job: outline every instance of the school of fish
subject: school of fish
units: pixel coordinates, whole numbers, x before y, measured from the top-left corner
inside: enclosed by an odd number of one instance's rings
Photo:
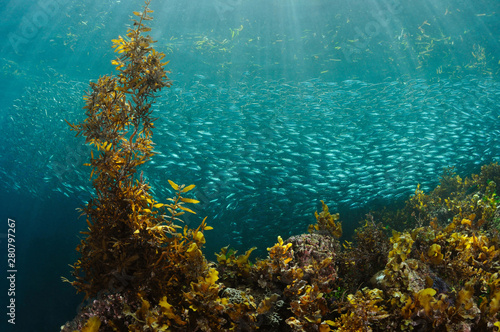
[[[460,173],[476,172],[481,164],[500,160],[500,84],[491,79],[471,77],[430,82],[423,79],[389,80],[379,83],[357,81],[327,82],[315,79],[302,82],[273,81],[247,76],[229,85],[212,82],[208,77],[198,75],[185,82],[177,82],[160,96],[155,104],[156,128],[153,139],[157,153],[143,170],[159,201],[172,196],[167,180],[197,186],[194,195],[201,202],[194,208],[198,215],[187,218],[186,222],[196,224],[204,215],[215,229],[212,236],[219,244],[230,244],[236,248],[248,248],[255,243],[273,244],[278,234],[284,237],[302,232],[314,219],[313,213],[324,199],[332,211],[340,211],[342,220],[349,220],[350,211],[363,211],[405,199],[414,192],[418,183],[425,191],[435,187],[444,167],[455,166]],[[85,201],[92,191],[89,179],[90,168],[83,166],[90,154],[82,139],[73,135],[64,121],[81,121],[83,114],[81,97],[88,84],[81,82],[65,82],[61,80],[32,86],[2,117],[4,136],[0,152],[5,159],[0,166],[0,181],[6,191],[21,191],[37,199],[54,200],[64,196]]]

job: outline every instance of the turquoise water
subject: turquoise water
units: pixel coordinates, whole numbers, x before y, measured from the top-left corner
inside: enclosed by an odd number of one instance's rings
[[[156,128],[154,139],[158,153],[144,170],[159,201],[171,196],[167,179],[186,184],[196,183],[197,215],[185,221],[194,226],[205,216],[214,229],[207,234],[207,256],[229,244],[241,252],[255,245],[262,256],[280,234],[283,238],[305,231],[322,199],[341,216],[347,238],[367,211],[386,205],[396,205],[413,192],[419,182],[425,191],[434,188],[444,167],[455,166],[461,175],[477,172],[480,165],[500,159],[499,110],[499,1],[374,1],[345,4],[339,1],[277,1],[214,0],[183,3],[154,0],[152,28],[157,50],[166,53],[173,86],[160,95],[155,106]],[[7,265],[7,217],[16,220],[16,325],[0,322],[13,331],[52,331],[74,316],[81,299],[68,284],[61,283],[60,276],[69,276],[69,264],[75,261],[79,232],[86,226],[75,210],[93,193],[85,166],[90,150],[69,131],[64,119],[74,122],[82,119],[82,96],[90,81],[113,71],[111,39],[125,34],[132,11],[141,10],[142,1],[39,1],[9,1],[2,7],[0,71],[2,75],[0,94],[2,138],[0,153],[2,267]],[[2,303],[7,303],[7,268],[3,268]]]

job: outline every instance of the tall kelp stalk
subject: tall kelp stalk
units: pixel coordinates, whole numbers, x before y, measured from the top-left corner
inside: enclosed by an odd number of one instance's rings
[[[102,292],[123,293],[157,302],[162,294],[180,294],[171,290],[177,288],[180,282],[196,281],[208,268],[200,249],[205,241],[202,231],[209,229],[204,222],[196,229],[178,226],[179,216],[185,212],[194,212],[182,204],[199,202],[182,196],[195,186],[179,186],[169,181],[176,192],[175,198],[169,199],[171,204],[163,204],[154,200],[142,173],[137,172],[139,166],[149,161],[154,154],[152,136],[155,120],[152,116],[152,104],[160,90],[171,85],[165,69],[164,54],[154,50],[152,37],[143,34],[151,30],[143,24],[151,18],[148,0],[143,11],[133,13],[139,18],[134,20],[133,28],[129,28],[126,36],[113,40],[113,47],[120,57],[111,62],[116,65],[117,75],[100,77],[96,83],[90,83],[90,89],[84,98],[86,119],[79,124],[69,124],[72,130],[86,137],[86,143],[93,147],[90,163],[86,164],[92,168],[90,176],[95,192],[93,196],[82,210],[82,215],[86,215],[89,230],[82,233],[86,236],[76,248],[82,257],[74,264],[72,274],[75,280],[70,282],[80,292],[85,292],[85,298],[93,297]]]

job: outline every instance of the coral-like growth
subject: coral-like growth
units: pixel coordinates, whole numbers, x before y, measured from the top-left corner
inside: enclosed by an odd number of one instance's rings
[[[319,234],[304,234],[293,236],[286,241],[286,243],[291,243],[293,252],[292,267],[300,268],[304,273],[302,278],[312,285],[317,285],[321,292],[330,292],[334,287],[337,278],[336,253],[340,252],[340,247],[338,241],[332,237]]]

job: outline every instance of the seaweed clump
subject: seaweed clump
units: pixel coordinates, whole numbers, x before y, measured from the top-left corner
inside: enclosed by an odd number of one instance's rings
[[[496,219],[499,215],[494,181],[500,174],[500,167],[496,164],[484,165],[480,174],[463,179],[452,171],[444,174],[440,186],[427,195],[417,187],[415,194],[408,199],[403,209],[390,213],[386,211],[370,213],[356,231],[353,242],[345,241],[341,247],[338,240],[342,230],[338,214],[331,214],[323,201],[323,212],[315,213],[317,224],[309,226],[310,234],[296,235],[285,241],[280,236],[275,246],[268,248],[269,256],[252,264],[248,260],[249,252],[240,256],[229,254],[226,247],[218,256],[220,276],[223,284],[230,285],[255,302],[268,303],[266,312],[262,315],[250,305],[249,315],[252,329],[290,331],[462,331],[466,330],[498,331],[500,327],[500,238]],[[395,220],[407,221],[406,227],[399,226],[399,231],[386,226]]]
[[[477,222],[482,225],[484,223],[491,227],[499,224],[495,213],[500,203],[500,198],[496,192],[497,183],[500,183],[500,167],[497,162],[482,166],[480,173],[464,178],[457,175],[453,167],[445,169],[438,186],[428,194],[424,193],[418,185],[413,196],[408,199],[402,209],[395,211],[386,210],[378,211],[374,216],[383,220],[388,225],[395,229],[399,230],[433,224],[448,225],[456,216],[465,217],[475,213]]]
[[[197,229],[179,226],[181,214],[194,212],[185,205],[199,202],[185,195],[195,186],[178,185],[169,181],[176,194],[167,204],[156,201],[150,191],[150,187],[138,169],[154,155],[152,138],[154,125],[152,105],[159,91],[171,85],[165,69],[164,54],[154,51],[152,38],[146,34],[150,29],[144,22],[151,20],[148,0],[143,12],[134,12],[133,28],[129,28],[126,36],[113,40],[113,49],[120,56],[111,63],[116,66],[117,76],[102,76],[95,82],[90,83],[90,88],[85,97],[85,120],[77,124],[69,124],[76,133],[85,137],[86,143],[93,147],[90,162],[86,165],[91,167],[90,176],[95,192],[90,200],[81,210],[87,221],[88,229],[77,248],[81,258],[73,265],[72,281],[65,279],[97,305],[111,301],[102,294],[123,294],[127,301],[113,304],[124,314],[119,317],[90,308],[86,311],[90,319],[99,313],[102,331],[105,322],[108,329],[133,330],[140,325],[148,326],[155,331],[159,326],[187,325],[183,311],[177,311],[178,303],[184,300],[183,293],[178,291],[193,282],[216,279],[216,273],[210,269],[200,249],[205,242],[203,232],[212,228],[203,221]],[[151,303],[159,305],[159,317],[146,313]]]
[[[334,319],[334,326],[342,330],[373,330],[463,331],[468,330],[495,331],[500,330],[500,248],[500,239],[497,218],[499,209],[495,188],[500,175],[500,167],[496,164],[482,166],[480,174],[463,179],[455,173],[453,169],[447,170],[441,179],[440,185],[426,195],[417,185],[416,193],[406,201],[406,205],[400,210],[392,212],[385,211],[373,213],[374,218],[379,218],[384,225],[397,225],[400,231],[393,230],[389,241],[384,240],[385,244],[374,248],[389,248],[385,261],[385,267],[373,275],[368,283],[361,283],[362,289],[348,295],[346,303],[336,309],[341,316]],[[343,253],[348,257],[359,258],[359,251],[355,248]],[[367,238],[368,234],[356,233],[362,237]],[[372,223],[370,227],[378,226]]]
[[[90,90],[84,98],[86,119],[78,124],[70,124],[72,130],[85,137],[86,143],[95,148],[91,153],[91,162],[85,165],[92,167],[90,178],[96,192],[81,212],[86,216],[89,230],[77,249],[81,256],[74,266],[74,275],[76,279],[72,284],[87,297],[94,296],[102,289],[121,289],[125,286],[137,289],[149,276],[139,275],[145,266],[155,266],[154,256],[158,261],[157,249],[176,238],[164,236],[176,232],[171,219],[164,218],[162,209],[165,205],[155,201],[149,192],[150,188],[141,174],[137,175],[138,167],[148,161],[153,155],[152,131],[153,123],[151,104],[156,92],[170,85],[162,61],[162,55],[155,52],[150,45],[152,41],[150,37],[145,37],[141,34],[148,30],[142,22],[150,19],[147,7],[143,13],[137,13],[140,19],[134,21],[135,29],[129,31],[126,38],[121,37],[113,41],[115,50],[121,55],[119,59],[113,61],[119,73],[117,77],[107,76],[100,77],[96,83],[90,82]]]

